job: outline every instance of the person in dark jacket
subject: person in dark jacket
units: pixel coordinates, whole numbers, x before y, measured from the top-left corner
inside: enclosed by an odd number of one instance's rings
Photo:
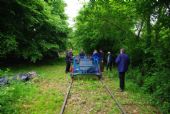
[[[113,60],[112,55],[109,51],[108,53],[107,60],[107,65],[106,70],[110,69],[111,72],[112,70],[112,58]]]
[[[66,63],[66,67],[65,71],[66,73],[70,72],[70,70],[71,64],[73,60],[73,56],[72,49],[68,50],[70,51],[66,51],[66,58],[65,59]]]
[[[120,82],[120,86],[121,92],[123,92],[125,87],[125,72],[127,72],[129,64],[130,64],[130,62],[129,58],[127,54],[125,54],[125,50],[123,49],[124,48],[120,49],[120,54],[118,56],[115,61],[116,62],[118,66],[119,78]]]
[[[92,53],[92,58],[93,64],[99,64],[100,60],[100,56],[97,50],[94,50],[93,55]]]
[[[99,52],[100,60],[100,68],[101,72],[104,72],[104,53],[101,49]]]
[[[92,53],[92,58],[98,60],[99,62],[99,54],[97,50],[94,50],[93,55]]]
[[[80,51],[79,56],[80,58],[84,58],[85,57],[85,53],[83,49],[81,49],[81,53]]]

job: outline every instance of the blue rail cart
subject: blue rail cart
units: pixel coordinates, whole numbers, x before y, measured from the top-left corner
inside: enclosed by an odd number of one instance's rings
[[[102,76],[102,72],[101,74],[99,60],[98,58],[83,56],[85,57],[75,56],[73,59],[73,63],[71,73],[71,77],[73,77],[77,75],[83,75],[90,74],[98,76],[100,79]]]

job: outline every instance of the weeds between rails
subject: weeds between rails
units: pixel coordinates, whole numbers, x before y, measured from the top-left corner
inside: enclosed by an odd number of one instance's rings
[[[99,80],[105,89],[109,94],[114,101],[117,106],[122,114],[126,114],[126,112],[122,106],[114,96],[110,89],[109,89],[107,85],[106,86],[101,78],[100,80]],[[73,84],[73,80],[71,80],[71,81],[68,88],[64,101],[61,109],[60,114],[63,114],[65,109],[65,105],[66,106],[70,91],[71,91],[71,88]]]

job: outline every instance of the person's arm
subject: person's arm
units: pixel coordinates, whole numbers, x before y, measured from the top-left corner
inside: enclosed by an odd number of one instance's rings
[[[120,57],[119,54],[115,61],[116,64],[117,62],[117,65],[120,61]]]

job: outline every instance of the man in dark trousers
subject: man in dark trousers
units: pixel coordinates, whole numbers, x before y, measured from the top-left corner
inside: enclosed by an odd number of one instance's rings
[[[104,72],[104,52],[100,49],[99,53],[100,59],[100,68],[101,72]]]
[[[66,51],[66,59],[65,57],[66,64],[66,68],[65,72],[67,73],[71,71],[70,70],[71,64],[73,60],[73,56],[72,49],[68,50],[70,51]]]
[[[107,58],[107,65],[106,70],[110,69],[111,72],[112,69],[112,58],[113,60],[112,55],[109,51],[108,53]]]
[[[130,62],[129,58],[127,54],[125,54],[125,50],[122,48],[121,50],[120,48],[120,53],[116,59],[115,63],[116,62],[118,66],[119,77],[120,81],[120,86],[121,92],[123,92],[125,87],[125,73],[128,69],[128,67],[130,63]]]

